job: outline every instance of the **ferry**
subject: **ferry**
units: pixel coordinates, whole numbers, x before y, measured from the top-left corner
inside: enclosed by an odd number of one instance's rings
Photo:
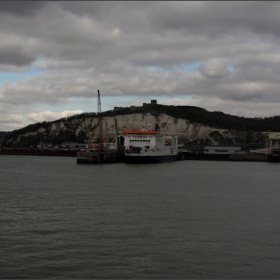
[[[177,160],[178,156],[178,148],[177,139],[173,136],[162,135],[159,130],[122,130],[122,136],[124,139],[124,162],[129,163],[153,163],[168,162]]]

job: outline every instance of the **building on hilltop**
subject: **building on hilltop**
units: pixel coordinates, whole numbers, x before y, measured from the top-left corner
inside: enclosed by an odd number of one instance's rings
[[[157,105],[157,100],[151,100],[151,103],[143,103],[143,106],[142,107],[149,106],[153,106]],[[113,111],[115,112],[120,111],[126,109],[125,107],[119,107],[115,106]],[[141,107],[142,106],[135,106],[133,105],[128,108],[132,111],[135,110],[136,110],[136,109]]]
[[[143,103],[143,107],[151,105],[152,106],[157,105],[157,100],[151,100],[151,103]]]

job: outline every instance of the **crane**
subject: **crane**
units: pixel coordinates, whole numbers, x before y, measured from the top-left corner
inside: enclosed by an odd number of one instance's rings
[[[116,137],[117,147],[117,151],[119,151],[120,147],[119,139],[118,134],[118,129],[117,120],[115,117],[115,123]]]
[[[101,113],[101,105],[100,92],[98,89],[98,97],[97,101],[98,109],[98,115],[99,131],[99,149],[100,151],[104,151],[104,147],[103,132],[102,116]]]

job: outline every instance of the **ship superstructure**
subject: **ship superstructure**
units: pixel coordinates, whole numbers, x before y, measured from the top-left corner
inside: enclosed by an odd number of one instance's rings
[[[161,162],[175,161],[178,156],[178,150],[176,138],[172,136],[163,135],[157,130],[123,130],[122,135],[124,139],[124,149],[125,147],[124,161],[128,163],[131,162],[138,163]]]

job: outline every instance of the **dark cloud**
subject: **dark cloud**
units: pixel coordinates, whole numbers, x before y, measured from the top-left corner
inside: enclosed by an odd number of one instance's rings
[[[7,48],[1,47],[1,44],[0,46],[0,64],[9,65],[23,66],[31,64],[32,62],[36,60],[36,55],[35,53],[31,53],[26,50],[22,49],[20,45],[16,45],[10,46]],[[24,44],[24,43],[25,42],[21,43]]]
[[[241,3],[236,1],[216,2],[200,1],[202,2],[184,3],[175,2],[176,4],[169,2],[159,6],[155,13],[150,18],[154,25],[164,30],[168,29],[175,30],[183,30],[190,34],[196,33],[205,34],[209,36],[216,36],[222,33],[231,32],[234,30],[248,29],[258,33],[271,33],[278,36],[280,35],[278,27],[280,23],[279,13],[280,9],[280,3],[271,1],[261,2],[263,1],[249,1]]]
[[[83,1],[63,1],[59,2],[59,4],[64,10],[70,12],[79,16],[83,16],[88,15],[92,17],[101,17],[104,12],[113,5],[114,5],[112,2],[111,6],[110,3],[102,3],[98,1],[94,1],[90,2],[85,0],[82,4],[81,2]]]
[[[19,16],[23,17],[33,15],[43,8],[47,1],[0,1],[0,13],[6,12],[16,16]]]

